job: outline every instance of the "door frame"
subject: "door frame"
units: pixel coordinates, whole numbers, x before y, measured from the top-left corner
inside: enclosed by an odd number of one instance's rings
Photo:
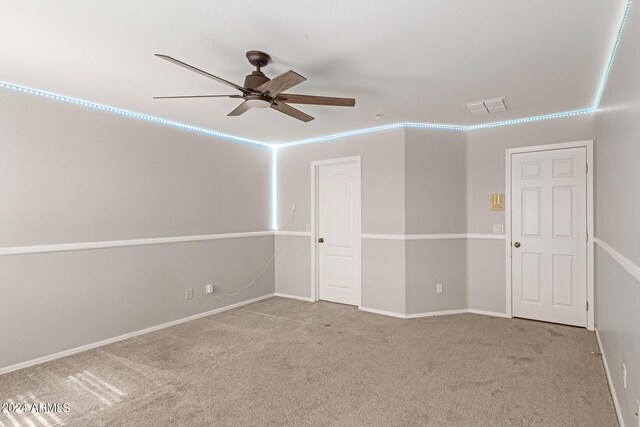
[[[361,183],[362,179],[361,168],[361,156],[348,157],[316,161],[312,161],[310,166],[311,172],[311,222],[310,226],[311,236],[310,242],[311,248],[311,300],[315,302],[319,300],[319,275],[318,266],[319,260],[318,241],[318,213],[319,205],[318,201],[319,193],[319,182],[318,178],[319,168],[323,166],[346,164],[355,164],[357,168],[357,173],[358,177],[355,188],[355,202],[356,207],[354,215],[355,219],[354,224],[356,236],[355,249],[355,261],[357,266],[356,270],[355,281],[358,308],[360,308],[362,303],[362,272],[361,249]]]
[[[587,168],[587,201],[587,231],[588,235],[587,242],[587,291],[586,295],[588,307],[587,314],[587,330],[594,330],[595,324],[594,272],[594,191],[593,140],[579,141],[526,147],[506,149],[505,162],[506,171],[505,180],[506,189],[505,194],[505,234],[506,284],[506,313],[508,317],[513,317],[512,302],[512,264],[511,247],[512,243],[511,216],[511,184],[512,180],[511,163],[513,154],[558,150],[573,148],[586,148]]]

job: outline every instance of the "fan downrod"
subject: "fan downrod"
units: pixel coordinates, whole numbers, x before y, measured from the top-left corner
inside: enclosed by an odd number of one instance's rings
[[[257,68],[258,72],[263,67],[267,66],[271,61],[271,57],[267,53],[260,51],[255,50],[251,50],[246,53],[246,57],[249,62],[250,63]]]

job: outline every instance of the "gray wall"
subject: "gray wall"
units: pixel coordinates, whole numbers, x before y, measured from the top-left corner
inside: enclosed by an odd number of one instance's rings
[[[405,133],[405,226],[407,234],[451,234],[466,233],[466,132],[408,128]],[[447,240],[410,240],[405,242],[406,258],[406,311],[410,314],[467,308],[466,247],[464,240],[456,239]],[[443,283],[443,293],[436,293],[436,283]]]
[[[506,283],[505,274],[506,269],[505,248],[505,240],[468,239],[466,243],[467,255],[467,304],[470,309],[500,313],[506,313]]]
[[[362,180],[362,232],[374,234],[404,234],[405,221],[404,160],[404,129],[355,136],[318,144],[299,145],[278,150],[278,225],[282,226],[290,220],[292,203],[296,205],[295,219],[286,231],[304,231],[311,220],[310,207],[311,198],[310,165],[312,161],[354,156],[361,156]],[[394,289],[396,285],[389,282],[388,277],[398,278],[400,273],[404,282],[404,246],[400,257],[398,241],[385,241],[368,242],[362,241],[362,302],[365,307],[393,311],[401,307],[404,314],[404,304],[392,302],[398,297],[404,302],[404,291],[400,298]],[[277,252],[283,256],[276,256],[276,292],[306,298],[310,298],[310,250],[308,237],[290,236],[277,236]],[[367,266],[381,268],[380,263],[388,269],[388,274],[375,274]]]
[[[405,190],[406,234],[435,234],[464,233],[466,229],[466,195],[467,175],[466,140],[467,136],[466,132],[420,129],[406,129],[405,160]]]
[[[0,247],[256,231],[269,230],[271,149],[225,141],[42,98],[3,90],[0,94],[0,232]],[[0,368],[274,292],[273,265],[255,285],[232,298],[219,300],[204,294],[204,284],[213,282],[220,291],[229,291],[246,284],[251,277],[261,271],[273,253],[273,236],[238,239],[0,257],[0,290],[2,296],[0,314]],[[185,288],[194,288],[194,299],[185,301]]]
[[[405,296],[406,292],[405,246],[403,241],[391,240],[362,239],[362,307],[400,314],[406,314]]]
[[[2,291],[2,309],[0,313],[0,368],[172,321],[274,292],[273,266],[251,287],[232,297],[218,299],[204,294],[204,284],[213,282],[220,292],[232,292],[240,286],[248,284],[254,275],[263,269],[273,252],[273,236],[90,250],[0,257],[0,280]],[[186,300],[184,290],[189,287],[194,288],[194,299]]]
[[[504,193],[506,188],[505,179],[505,149],[512,148],[593,139],[595,134],[593,115],[583,115],[473,131],[468,133],[467,144],[467,232],[471,234],[493,234],[493,224],[505,224],[504,211],[491,211],[489,203],[491,193]],[[468,275],[468,305],[472,309],[505,313],[505,270],[504,266],[505,252],[504,241],[477,239],[470,239],[467,243]]]
[[[441,240],[418,240],[405,242],[406,258],[406,309],[408,314],[414,314],[463,309],[467,309],[467,291],[466,244],[464,239],[445,239]],[[437,283],[443,283],[443,293],[437,294],[436,288]]]
[[[296,203],[296,213],[294,223],[286,230],[295,231],[305,231],[305,224],[310,224],[310,163],[314,161],[354,156],[361,156],[362,180],[362,233],[379,233],[404,234],[404,160],[404,129],[393,130],[348,137],[328,142],[293,146],[278,150],[278,225],[282,226],[288,222],[292,204]]]
[[[310,259],[311,255],[310,238],[305,236],[279,236],[275,237],[276,265],[275,274],[276,292],[284,295],[310,299],[311,297],[311,268]]]
[[[640,11],[632,9],[596,118],[597,137],[596,146],[596,236],[636,265],[640,265],[640,221],[637,216],[640,211],[640,167],[640,86],[637,79],[640,74]],[[627,426],[638,425],[636,399],[640,399],[640,283],[605,251],[596,247],[596,327],[599,332],[624,421]],[[628,388],[624,389],[622,383],[622,363],[626,364],[628,375]]]

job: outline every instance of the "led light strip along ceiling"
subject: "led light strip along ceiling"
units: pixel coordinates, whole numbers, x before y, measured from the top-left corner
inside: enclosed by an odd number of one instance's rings
[[[622,37],[624,29],[630,15],[633,0],[628,0],[620,27],[619,27],[613,48],[599,87],[594,104],[593,109],[598,110],[602,96],[607,83],[609,74],[613,66],[616,54],[618,50]]]
[[[273,231],[278,231],[278,208],[277,185],[277,179],[278,147],[274,146],[272,152],[272,169],[271,171],[272,175],[271,186],[272,184],[271,193],[271,199],[272,216],[271,214],[272,223],[271,227]]]
[[[240,137],[208,129],[156,117],[130,111],[96,103],[38,90],[0,81],[0,88],[4,88],[33,95],[41,96],[47,98],[68,103],[121,115],[149,122],[170,126],[203,134],[210,136],[233,140],[237,142],[253,144],[272,148],[272,144]]]
[[[236,142],[247,143],[268,147],[274,149],[274,159],[277,148],[281,148],[298,145],[328,141],[347,137],[402,128],[435,129],[458,131],[468,131],[498,127],[594,113],[598,110],[600,102],[622,38],[624,29],[630,14],[633,0],[628,0],[622,20],[604,73],[596,95],[594,106],[590,108],[503,121],[467,126],[444,124],[416,123],[399,123],[345,132],[336,134],[290,142],[282,144],[273,144],[236,136],[217,131],[126,110],[34,89],[0,81],[0,88],[4,88],[30,94],[117,114],[150,122],[174,127],[224,139],[228,139]],[[276,167],[277,160],[274,160],[272,167]],[[275,180],[275,171],[272,176]]]

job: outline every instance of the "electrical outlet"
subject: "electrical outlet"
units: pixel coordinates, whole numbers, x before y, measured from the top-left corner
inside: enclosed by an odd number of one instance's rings
[[[186,299],[190,299],[193,298],[193,289],[191,288],[187,289],[186,288],[186,293],[185,297]]]
[[[443,285],[440,283],[439,282],[436,286],[436,292],[438,293],[442,293],[443,291]]]
[[[493,227],[493,233],[496,234],[504,234],[504,225],[502,224],[494,224]]]
[[[627,371],[626,366],[623,362],[622,367],[623,387],[625,390],[627,387]]]
[[[205,287],[205,294],[213,294],[214,292],[214,288],[213,284],[206,284]]]

